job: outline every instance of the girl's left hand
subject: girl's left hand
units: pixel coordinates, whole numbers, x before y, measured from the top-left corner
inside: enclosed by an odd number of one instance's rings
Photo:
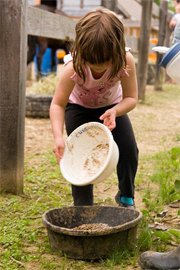
[[[107,109],[109,110],[105,111],[105,113],[101,115],[99,119],[103,121],[103,124],[109,128],[109,130],[113,131],[112,130],[116,127],[116,120],[115,122],[116,116],[116,110],[114,108],[110,108],[112,109]]]

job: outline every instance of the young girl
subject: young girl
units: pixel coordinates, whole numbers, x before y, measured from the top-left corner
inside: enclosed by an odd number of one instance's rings
[[[126,207],[134,207],[134,181],[136,173],[138,160],[138,151],[132,127],[129,119],[127,113],[133,109],[136,105],[138,97],[137,92],[137,84],[135,66],[133,58],[130,52],[126,52],[124,37],[124,29],[123,25],[116,15],[116,14],[106,9],[98,9],[98,10],[90,12],[80,19],[76,26],[76,37],[72,52],[72,56],[67,60],[50,107],[50,116],[55,143],[54,152],[58,161],[62,158],[65,145],[63,135],[64,121],[68,135],[79,126],[85,123],[92,121],[100,122],[107,126],[112,132],[114,139],[118,146],[120,154],[119,161],[117,167],[117,173],[119,184],[119,190],[116,196],[116,200],[119,205]],[[93,185],[82,186],[72,186],[72,194],[74,201],[74,205],[93,205]]]

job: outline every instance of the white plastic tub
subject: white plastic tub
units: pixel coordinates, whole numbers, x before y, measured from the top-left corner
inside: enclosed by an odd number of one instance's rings
[[[176,43],[169,49],[163,57],[161,62],[160,65],[165,68],[168,75],[174,80],[179,83],[180,83],[180,43]]]
[[[102,181],[111,175],[115,168],[116,168],[119,157],[119,153],[118,148],[109,129],[104,125],[100,123],[96,122],[90,122],[82,125],[72,132],[67,139],[64,153],[63,157],[60,162],[60,169],[63,176],[67,181],[74,185],[79,186],[83,186],[96,183]]]

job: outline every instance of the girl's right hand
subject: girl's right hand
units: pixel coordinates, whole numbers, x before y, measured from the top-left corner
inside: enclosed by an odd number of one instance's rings
[[[100,120],[102,120],[104,125],[108,127],[111,132],[116,126],[116,110],[113,108],[110,109],[106,110],[105,113],[100,116]]]
[[[58,163],[59,163],[63,155],[65,146],[65,142],[63,138],[59,138],[55,140],[55,145],[53,151],[56,157]]]

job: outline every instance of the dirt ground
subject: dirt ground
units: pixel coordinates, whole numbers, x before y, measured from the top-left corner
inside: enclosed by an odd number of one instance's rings
[[[129,113],[136,137],[139,149],[140,157],[141,159],[145,153],[149,155],[160,151],[164,151],[174,146],[180,145],[180,141],[177,140],[177,135],[180,130],[180,116],[179,112],[180,104],[180,100],[175,98],[169,100],[162,93],[162,101],[158,98],[156,103],[152,106],[148,103],[142,104],[138,104],[136,108],[131,112]],[[51,130],[50,119],[40,119],[26,118],[25,125],[25,155],[33,154],[37,155],[42,154],[48,150],[53,148],[53,138]],[[97,186],[97,192],[99,197],[103,199],[103,198],[110,197],[114,196],[117,190],[117,186],[103,187],[103,183],[99,183]],[[140,209],[142,206],[141,197],[137,191],[136,193],[136,206]],[[148,94],[153,95],[153,86],[148,86],[146,90]],[[100,189],[103,192],[99,192]]]

